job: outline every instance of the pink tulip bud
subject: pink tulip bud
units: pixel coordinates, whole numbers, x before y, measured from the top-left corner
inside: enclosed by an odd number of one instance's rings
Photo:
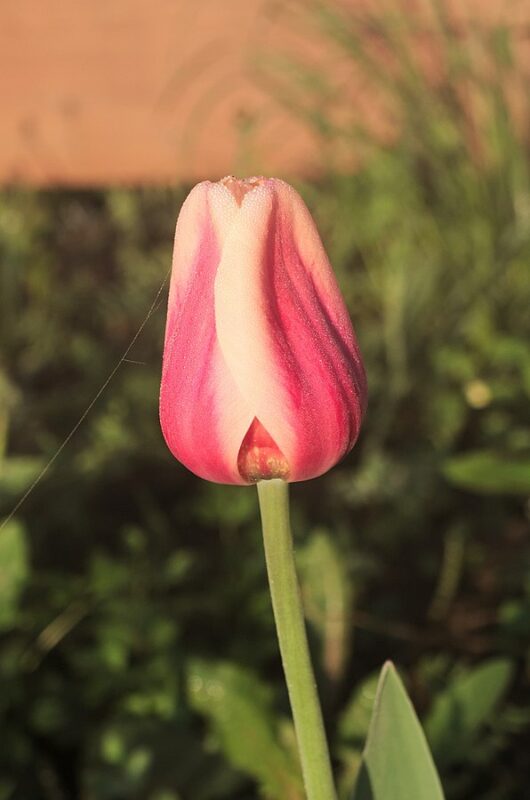
[[[357,438],[366,399],[365,373],[349,316],[311,215],[297,192],[283,181],[259,177],[242,180],[229,177],[217,183],[198,183],[184,203],[177,223],[169,298],[160,399],[160,422],[168,446],[177,459],[202,478],[222,483],[245,484],[272,477],[297,482],[318,476],[331,468],[351,449]]]

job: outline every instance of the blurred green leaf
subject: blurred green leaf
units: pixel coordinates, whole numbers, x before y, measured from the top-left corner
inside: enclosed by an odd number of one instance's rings
[[[351,796],[359,771],[362,761],[362,752],[369,728],[379,679],[379,671],[369,675],[356,687],[350,699],[339,717],[336,741],[336,747],[342,766],[339,782],[339,796],[347,798]]]
[[[425,724],[426,734],[438,762],[445,766],[465,760],[469,748],[480,727],[489,720],[504,694],[513,676],[513,664],[506,659],[498,658],[483,663],[471,670],[457,673],[446,689],[437,697]]]
[[[306,545],[298,553],[297,561],[299,566],[305,614],[318,635],[321,645],[321,659],[324,670],[331,681],[338,681],[343,671],[347,654],[352,622],[353,585],[347,573],[347,562],[336,541],[328,531],[319,529],[312,533]]]
[[[110,729],[103,734],[100,747],[102,756],[108,763],[117,764],[124,760],[126,753],[126,748],[123,736],[119,730]]]
[[[152,755],[148,749],[144,747],[136,747],[128,756],[126,766],[126,770],[133,779],[137,780],[142,777],[149,767],[152,759]]]
[[[429,800],[443,800],[443,791],[423,732],[411,703],[394,666],[388,661],[381,673],[368,738],[358,779],[352,800]]]
[[[12,519],[0,532],[0,631],[10,627],[16,612],[20,593],[23,588],[29,572],[28,552],[25,532],[22,526]]]
[[[452,458],[446,461],[443,466],[443,473],[450,482],[460,487],[483,493],[518,494],[530,494],[530,458],[518,460],[515,456],[505,457],[490,451],[477,451]]]
[[[361,682],[354,692],[341,715],[338,730],[341,740],[351,740],[358,743],[364,743],[369,727],[379,680],[379,673],[372,673]]]
[[[22,494],[40,473],[45,463],[42,459],[35,457],[27,457],[23,456],[17,457],[12,456],[0,461],[0,500],[4,502]]]
[[[191,705],[210,720],[221,748],[233,765],[258,780],[266,797],[303,798],[301,777],[297,760],[294,755],[279,739],[280,722],[273,714],[271,692],[252,673],[236,665],[227,663],[214,664],[203,662],[194,662],[190,669],[188,686]]]

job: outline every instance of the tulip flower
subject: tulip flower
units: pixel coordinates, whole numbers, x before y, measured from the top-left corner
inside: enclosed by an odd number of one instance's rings
[[[351,449],[357,438],[366,399],[365,374],[350,319],[312,217],[297,192],[283,181],[261,177],[239,180],[229,176],[217,183],[203,182],[194,188],[184,203],[177,223],[168,309],[160,399],[160,420],[166,442],[176,458],[198,475],[211,481],[236,484],[257,483],[267,568],[280,649],[294,720],[307,800],[336,800],[332,768],[308,645],[294,558],[289,518],[288,483],[315,477],[331,468]]]
[[[228,177],[217,183],[207,181],[196,185],[184,203],[177,222],[168,309],[160,400],[160,420],[165,439],[175,457],[200,477],[220,483],[247,484],[277,477],[290,482],[313,478],[329,470],[352,448],[358,435],[366,397],[365,374],[351,322],[328,259],[310,213],[298,193],[281,180],[260,177],[243,180]]]

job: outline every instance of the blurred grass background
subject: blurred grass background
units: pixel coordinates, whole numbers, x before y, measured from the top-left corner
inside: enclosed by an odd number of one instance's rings
[[[403,15],[362,16],[328,3],[313,3],[313,35],[325,37],[346,65],[340,81],[328,83],[311,63],[278,53],[257,54],[256,77],[318,136],[329,167],[323,176],[297,185],[314,213],[343,290],[365,355],[371,400],[360,443],[344,462],[317,482],[292,486],[299,562],[314,654],[342,798],[351,791],[365,738],[378,668],[387,657],[396,660],[421,716],[450,800],[522,800],[529,782],[530,486],[530,134],[526,77],[509,28],[477,29],[464,41],[435,2],[436,26],[425,50],[439,64],[434,78],[410,43],[417,33]],[[0,800],[224,800],[302,798],[291,723],[272,622],[254,490],[206,484],[185,471],[167,452],[159,431],[157,409],[165,294],[131,352],[67,448],[0,534]],[[3,191],[0,200],[0,513],[7,516],[80,417],[137,332],[169,267],[175,216],[189,186],[175,189]],[[359,113],[348,87],[348,69],[364,77],[368,103],[381,104],[388,124],[378,131]],[[352,169],[337,168],[338,155],[351,157]]]

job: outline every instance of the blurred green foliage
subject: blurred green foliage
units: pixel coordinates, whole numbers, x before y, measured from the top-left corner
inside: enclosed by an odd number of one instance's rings
[[[304,600],[342,799],[352,796],[368,728],[379,667],[389,657],[397,662],[428,735],[449,800],[521,800],[528,784],[530,632],[529,471],[530,457],[530,149],[527,97],[514,122],[507,89],[525,79],[507,31],[473,32],[473,43],[457,35],[439,9],[433,43],[445,66],[436,81],[416,62],[406,28],[391,15],[369,20],[378,41],[376,52],[366,44],[367,19],[314,2],[315,31],[379,91],[399,123],[390,142],[364,129],[345,86],[330,86],[307,65],[268,61],[268,85],[311,125],[330,161],[325,177],[300,187],[317,220],[353,316],[367,365],[371,400],[361,440],[347,460],[316,483],[293,485],[294,519]],[[268,595],[254,490],[205,484],[172,460],[160,437],[157,410],[165,292],[134,346],[61,455],[0,534],[0,800],[200,800],[301,799],[299,772]],[[169,267],[174,221],[185,190],[33,191],[5,190],[0,201],[0,512],[5,518],[57,450],[122,357],[155,299]],[[334,168],[334,152],[361,154],[361,165],[347,174]],[[488,78],[475,70],[478,44]]]

